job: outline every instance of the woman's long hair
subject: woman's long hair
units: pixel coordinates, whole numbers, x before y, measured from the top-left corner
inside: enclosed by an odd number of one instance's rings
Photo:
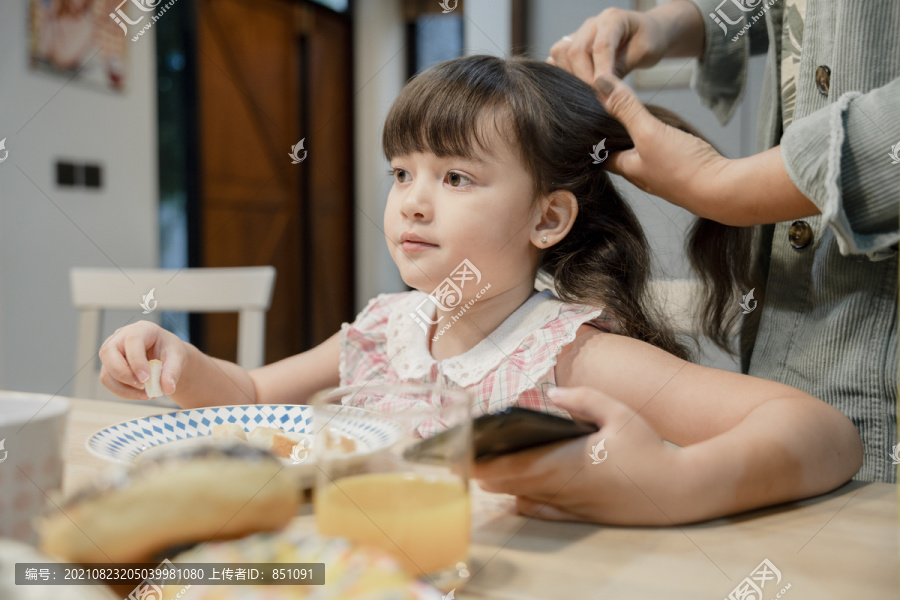
[[[633,148],[634,144],[624,126],[605,111],[591,87],[563,69],[536,60],[517,57],[509,59],[480,55],[450,60],[430,68],[414,77],[401,92],[388,114],[383,133],[383,149],[387,158],[417,152],[471,158],[487,147],[484,128],[487,123],[515,147],[533,181],[535,197],[560,189],[570,191],[578,201],[578,215],[566,238],[543,252],[538,268],[553,278],[557,293],[563,300],[604,307],[615,316],[619,333],[645,341],[683,358],[689,357],[688,348],[665,321],[647,293],[651,262],[647,241],[635,214],[610,180],[609,174],[591,157]],[[687,249],[691,263],[704,284],[706,304],[700,316],[702,331],[721,347],[731,352],[729,337],[739,313],[733,308],[736,289],[748,289],[750,230],[731,227],[700,218],[689,234]],[[698,136],[697,132],[669,110],[647,105],[647,109],[665,123]],[[606,148],[593,148],[604,139]]]

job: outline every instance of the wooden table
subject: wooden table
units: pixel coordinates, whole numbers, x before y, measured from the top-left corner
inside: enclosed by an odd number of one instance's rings
[[[765,587],[762,600],[770,600],[789,585],[780,597],[789,600],[812,599],[880,600],[900,598],[900,572],[897,487],[887,484],[850,483],[830,494],[769,509],[690,526],[667,528],[632,528],[549,522],[514,515],[511,497],[484,493],[473,483],[473,538],[471,554],[472,580],[455,594],[458,599],[524,600],[529,599],[701,599],[722,600],[766,558],[780,571],[782,578],[777,586],[770,580]],[[85,439],[96,430],[126,420],[169,411],[160,407],[72,398],[73,410],[68,421],[64,460],[64,492],[69,492],[89,481],[106,463],[86,452]],[[313,528],[308,509],[300,519]]]

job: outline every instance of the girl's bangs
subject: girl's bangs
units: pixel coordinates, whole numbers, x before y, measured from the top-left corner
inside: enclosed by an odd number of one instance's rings
[[[499,81],[489,81],[491,74],[475,69],[454,68],[453,64],[441,64],[418,75],[401,91],[388,114],[383,131],[383,150],[387,159],[414,153],[431,153],[439,157],[457,157],[479,161],[492,154],[488,137],[492,129],[504,139],[509,129],[509,111]]]

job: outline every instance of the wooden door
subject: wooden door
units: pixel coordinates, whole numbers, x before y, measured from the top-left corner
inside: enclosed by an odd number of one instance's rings
[[[271,362],[304,350],[326,339],[353,317],[352,156],[352,102],[350,25],[347,17],[312,4],[282,0],[200,0],[197,13],[198,102],[200,154],[199,260],[204,267],[272,265],[278,270],[273,299],[267,318],[266,362]],[[233,360],[236,355],[237,316],[213,315],[203,318],[198,346],[212,355]],[[301,162],[293,165],[289,153],[302,138]]]

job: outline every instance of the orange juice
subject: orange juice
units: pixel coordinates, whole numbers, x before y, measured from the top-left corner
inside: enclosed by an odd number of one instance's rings
[[[468,493],[461,481],[441,479],[410,473],[378,473],[341,478],[316,495],[315,510],[318,529],[322,535],[343,537],[389,551],[414,575],[437,573],[467,560],[470,532],[470,509]]]

